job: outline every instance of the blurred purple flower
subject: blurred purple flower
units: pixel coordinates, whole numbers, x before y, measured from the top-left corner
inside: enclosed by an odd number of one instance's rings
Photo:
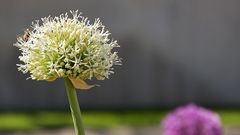
[[[189,105],[177,108],[174,112],[170,112],[163,121],[162,123],[163,129],[163,135],[223,135],[223,133],[221,127],[221,123],[218,114],[217,114],[206,109],[195,105],[191,104]]]

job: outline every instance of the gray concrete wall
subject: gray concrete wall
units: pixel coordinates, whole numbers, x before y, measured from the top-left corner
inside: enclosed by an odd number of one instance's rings
[[[29,26],[33,20],[50,15],[58,15],[63,12],[73,9],[78,9],[92,20],[98,16],[112,33],[112,37],[118,40],[121,47],[119,49],[120,55],[123,59],[123,67],[116,67],[116,74],[112,75],[110,80],[96,82],[102,86],[87,92],[79,92],[80,102],[83,107],[94,108],[101,108],[108,107],[112,108],[125,107],[129,108],[134,107],[163,107],[191,102],[195,102],[206,105],[223,106],[240,106],[240,64],[239,60],[240,56],[240,0],[144,0],[32,0],[8,0],[6,1],[0,1],[0,72],[1,76],[0,81],[0,110],[17,108],[21,109],[36,108],[66,108],[68,104],[62,79],[51,83],[39,81],[24,80],[28,77],[19,72],[18,73],[15,64],[19,62],[17,58],[20,52],[12,45],[16,40],[16,36]]]

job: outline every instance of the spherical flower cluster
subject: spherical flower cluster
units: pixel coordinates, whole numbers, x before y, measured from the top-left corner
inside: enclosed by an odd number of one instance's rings
[[[176,109],[176,111],[169,113],[162,123],[163,129],[163,135],[223,135],[221,127],[221,123],[218,115],[215,113],[201,107],[192,104],[187,106],[181,107]]]
[[[69,17],[67,13],[63,14],[58,17],[47,17],[40,19],[43,21],[36,21],[32,23],[31,30],[28,31],[27,35],[18,38],[15,46],[19,47],[23,54],[19,58],[24,64],[18,64],[19,68],[18,69],[24,73],[30,73],[31,78],[34,80],[46,80],[51,81],[57,78],[62,77],[66,77],[83,80],[95,78],[99,80],[103,80],[113,73],[113,69],[112,66],[121,64],[120,58],[118,57],[117,52],[112,52],[112,49],[119,46],[115,40],[110,40],[109,37],[110,34],[108,30],[105,30],[105,26],[101,23],[99,19],[95,19],[94,23],[90,24],[89,20],[78,13],[78,11],[70,11],[73,17]]]

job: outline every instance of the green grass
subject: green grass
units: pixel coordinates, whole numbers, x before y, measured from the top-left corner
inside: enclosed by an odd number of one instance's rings
[[[84,124],[86,128],[99,129],[103,129],[114,128],[122,126],[139,127],[159,125],[161,119],[165,116],[166,112],[162,111],[136,111],[116,112],[106,111],[108,112],[100,111],[88,111],[83,113],[83,118]],[[0,113],[0,131],[29,131],[39,129],[51,128],[72,127],[72,123],[71,114],[67,112],[48,112],[30,113],[18,112],[20,113],[14,112],[6,112],[4,113]],[[240,110],[227,110],[225,111],[218,111],[221,117],[224,127],[240,127]]]
[[[42,112],[38,113],[0,113],[0,130],[4,131],[15,130],[19,130],[23,131],[28,130],[33,130],[43,128],[58,128],[71,125],[72,123],[71,117],[69,113],[63,112]]]
[[[229,111],[218,111],[218,112],[221,117],[222,122],[224,126],[235,127],[236,127],[240,128],[240,110],[234,110],[236,111],[232,110],[227,110]]]
[[[159,112],[161,111],[156,112],[152,111],[129,111],[127,112],[87,112],[83,114],[84,116],[83,115],[84,125],[85,123],[86,127],[95,128],[113,128],[121,126],[130,126],[134,127],[149,126],[156,125],[160,123],[160,121],[165,114],[164,112]]]

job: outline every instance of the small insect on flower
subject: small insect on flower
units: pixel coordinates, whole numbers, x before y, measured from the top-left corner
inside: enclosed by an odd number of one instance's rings
[[[22,34],[22,39],[26,42],[27,42],[30,36],[30,30],[28,29],[27,28],[24,32],[23,36]]]
[[[29,40],[30,34],[30,30],[29,29],[25,29],[22,34],[17,36],[18,41],[28,42],[27,41]]]

